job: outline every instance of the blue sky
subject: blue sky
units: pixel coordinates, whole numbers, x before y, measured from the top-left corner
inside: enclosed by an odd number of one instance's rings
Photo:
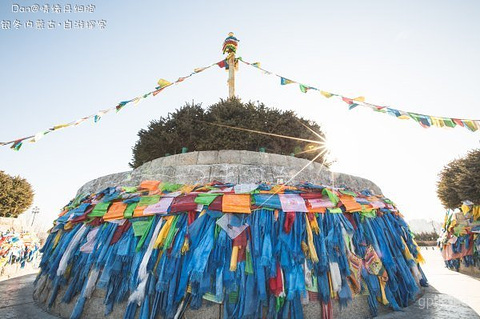
[[[107,20],[106,28],[89,30],[38,30],[32,29],[0,30],[0,91],[2,98],[0,122],[0,141],[11,140],[80,118],[152,90],[159,78],[174,80],[189,73],[195,68],[222,60],[221,45],[228,32],[233,31],[240,40],[239,55],[251,62],[259,61],[267,69],[321,89],[354,97],[362,95],[372,103],[425,114],[480,119],[476,96],[480,82],[480,21],[480,4],[476,1],[278,1],[217,1],[201,2],[120,1],[54,2],[62,4],[96,4],[95,13],[12,13],[12,1],[1,1],[0,20],[93,20]],[[334,170],[361,176],[374,181],[396,203],[407,218],[442,219],[443,210],[435,194],[436,175],[446,163],[479,146],[479,132],[474,133],[462,128],[447,130],[434,128],[424,129],[411,120],[403,121],[358,107],[350,112],[345,103],[323,97],[315,92],[301,93],[296,85],[280,86],[278,78],[267,76],[257,70],[240,65],[236,91],[243,100],[261,101],[272,107],[295,110],[299,115],[316,121],[324,128],[335,163]],[[18,153],[6,147],[0,148],[0,169],[11,175],[20,175],[28,179],[35,189],[35,204],[41,208],[41,221],[48,224],[84,183],[99,176],[127,170],[138,130],[147,126],[150,120],[158,118],[193,100],[207,106],[227,96],[226,71],[214,67],[135,106],[127,107],[117,114],[108,114],[97,124],[91,122],[50,134],[36,144],[24,145]],[[42,2],[25,1],[21,4],[47,4]]]

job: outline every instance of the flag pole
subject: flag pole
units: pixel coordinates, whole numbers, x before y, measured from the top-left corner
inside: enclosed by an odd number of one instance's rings
[[[226,60],[228,67],[229,74],[227,83],[229,88],[229,98],[235,98],[235,71],[236,61],[235,56],[238,45],[239,40],[234,36],[233,32],[230,32],[224,42],[223,47],[223,54],[228,53]]]

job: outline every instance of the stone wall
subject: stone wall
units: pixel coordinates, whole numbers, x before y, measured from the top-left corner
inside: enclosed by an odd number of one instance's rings
[[[316,162],[309,164],[309,160],[288,156],[275,154],[233,150],[223,150],[221,151],[207,151],[193,152],[164,157],[148,162],[133,170],[104,176],[88,182],[79,189],[78,194],[85,192],[90,193],[99,191],[110,186],[137,186],[142,180],[160,180],[166,182],[171,182],[189,184],[202,184],[217,180],[222,182],[243,183],[266,182],[295,184],[306,180],[313,183],[339,187],[346,187],[359,191],[366,189],[372,190],[375,194],[382,194],[381,189],[371,181],[363,178],[341,173],[331,172],[327,168]]]

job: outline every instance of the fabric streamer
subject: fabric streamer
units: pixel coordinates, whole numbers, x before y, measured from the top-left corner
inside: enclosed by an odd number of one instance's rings
[[[335,301],[343,308],[348,306],[352,299],[365,295],[372,315],[377,315],[379,302],[399,311],[416,299],[422,285],[428,285],[420,265],[421,256],[407,225],[393,203],[382,195],[316,185],[306,183],[291,186],[264,184],[233,185],[214,182],[200,186],[159,183],[155,181],[145,181],[138,188],[111,187],[94,194],[84,194],[74,199],[65,206],[46,240],[36,285],[38,291],[50,290],[47,306],[52,306],[57,302],[70,303],[78,296],[72,309],[71,318],[80,318],[91,304],[95,289],[104,290],[105,316],[125,304],[124,318],[180,318],[189,309],[194,310],[212,303],[221,304],[224,318],[303,318],[303,307],[309,303],[320,303],[323,318],[332,318],[332,306]],[[470,238],[455,241],[451,249],[458,253],[480,244]],[[133,213],[132,205],[142,208],[142,215]],[[377,212],[374,207],[384,207]]]
[[[480,205],[467,200],[466,199],[458,209],[446,211],[445,220],[442,228],[442,232],[438,240],[440,249],[447,268],[460,272],[461,267],[466,269],[471,268],[480,269]],[[424,261],[415,243],[407,242],[408,251],[405,251],[406,256],[420,262]],[[419,270],[421,274],[423,278],[423,272]],[[407,256],[410,252],[412,256]]]

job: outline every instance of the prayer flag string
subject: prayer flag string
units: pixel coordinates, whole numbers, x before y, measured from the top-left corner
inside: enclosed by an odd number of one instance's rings
[[[25,141],[33,143],[37,142],[46,135],[50,133],[61,129],[78,125],[90,119],[93,119],[94,123],[98,123],[103,116],[110,112],[115,110],[117,113],[125,107],[130,104],[136,105],[142,100],[150,96],[155,96],[166,88],[184,81],[186,79],[207,69],[218,64],[214,63],[205,67],[203,67],[194,69],[188,76],[180,77],[175,81],[171,82],[161,78],[158,82],[158,86],[154,90],[131,99],[122,101],[113,107],[98,111],[98,112],[64,124],[55,125],[47,129],[32,135],[6,142],[0,142],[0,146],[11,145],[10,148],[17,151],[21,148]]]
[[[366,102],[363,96],[352,98],[339,94],[321,90],[315,87],[304,84],[267,70],[261,67],[259,62],[252,63],[245,61],[240,57],[237,59],[245,64],[263,71],[264,74],[273,75],[280,78],[280,85],[298,84],[301,92],[306,93],[310,90],[318,91],[322,95],[327,98],[336,97],[348,104],[349,110],[351,110],[358,106],[366,107],[374,111],[390,115],[400,119],[412,119],[423,127],[428,128],[433,126],[441,128],[453,128],[457,126],[463,127],[473,132],[477,131],[480,127],[480,120],[453,118],[429,115],[405,111],[386,106],[381,106]]]

